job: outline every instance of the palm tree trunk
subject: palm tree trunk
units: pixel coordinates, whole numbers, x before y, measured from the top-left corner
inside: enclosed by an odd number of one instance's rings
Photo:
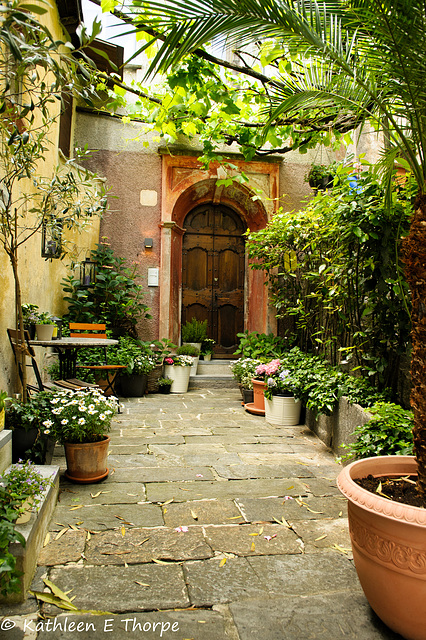
[[[415,454],[418,466],[418,478],[417,487],[420,494],[426,497],[426,195],[419,195],[416,200],[409,234],[403,244],[403,248],[406,276],[411,289],[412,305],[412,345],[411,376],[412,380],[411,403],[414,415],[414,426],[413,430]]]

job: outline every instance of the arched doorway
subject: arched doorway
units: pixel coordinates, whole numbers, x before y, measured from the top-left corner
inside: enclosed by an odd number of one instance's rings
[[[185,217],[184,224],[185,232],[182,245],[182,308],[181,319],[182,325],[193,317],[202,321],[207,319],[208,335],[216,341],[215,354],[218,358],[233,355],[238,343],[237,333],[244,331],[245,245],[243,235],[247,227],[238,214],[229,207],[221,204],[207,203],[196,207]]]

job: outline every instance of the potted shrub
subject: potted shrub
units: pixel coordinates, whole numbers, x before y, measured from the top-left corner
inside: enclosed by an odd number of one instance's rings
[[[171,385],[173,384],[173,380],[171,378],[165,377],[161,377],[158,381],[158,389],[160,393],[165,394],[169,394],[171,389]]]
[[[119,344],[116,349],[112,350],[114,363],[122,365],[126,367],[120,374],[119,380],[116,382],[122,396],[126,397],[140,397],[145,393],[147,385],[147,376],[155,368],[156,360],[151,350],[146,344],[127,336],[119,338]]]
[[[291,372],[282,365],[279,359],[272,361],[265,366],[265,379],[266,385],[264,390],[265,408],[265,418],[268,423],[284,426],[291,426],[298,425],[300,420],[301,402],[298,396],[298,388],[297,383]]]
[[[193,359],[193,363],[191,367],[190,375],[196,375],[199,359],[200,354],[200,350],[192,343],[185,343],[185,344],[177,348],[176,353],[178,355],[182,355],[191,356]]]
[[[160,340],[155,340],[149,344],[149,348],[155,360],[155,367],[148,373],[147,386],[147,392],[150,393],[159,391],[158,381],[163,375],[163,359],[171,353],[172,349],[176,349],[176,345],[167,339],[162,339]]]
[[[43,478],[31,461],[21,461],[19,463],[13,464],[0,476],[0,483],[6,490],[17,513],[16,524],[24,524],[30,519],[32,510],[38,507],[42,500],[42,494],[52,482],[50,478]]]
[[[51,391],[41,391],[32,397],[25,403],[20,399],[11,398],[7,406],[5,422],[8,429],[12,430],[12,461],[16,463],[19,459],[28,460],[40,464],[50,464],[52,459],[55,441],[48,427],[44,426],[43,422],[50,414],[51,408],[49,400]]]
[[[215,340],[214,340],[210,338],[206,338],[202,341],[201,348],[201,352],[200,354],[205,361],[210,361],[212,357],[214,350],[214,345],[216,344]]]
[[[95,389],[86,389],[82,390],[64,390],[50,393],[49,401],[50,405],[50,416],[43,423],[44,427],[50,430],[57,441],[64,445],[67,464],[65,476],[73,482],[82,483],[90,483],[99,481],[107,477],[109,471],[106,465],[110,438],[106,434],[110,431],[112,419],[117,410],[117,401],[115,397],[106,397],[99,391]]]
[[[207,337],[207,320],[203,321],[198,321],[194,316],[191,320],[186,322],[182,327],[181,333],[182,335],[182,344],[191,344],[197,348],[200,352],[202,343]]]
[[[36,330],[37,340],[44,341],[48,341],[52,339],[55,327],[57,326],[51,314],[47,312],[42,312],[38,314],[36,322]]]
[[[193,358],[188,355],[170,355],[164,359],[165,376],[173,380],[172,384],[170,389],[171,393],[185,393],[188,389],[190,375],[193,362]]]

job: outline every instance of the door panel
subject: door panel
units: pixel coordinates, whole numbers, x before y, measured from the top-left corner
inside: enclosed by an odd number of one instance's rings
[[[245,247],[242,235],[246,229],[244,224],[237,214],[227,207],[209,204],[198,207],[188,214],[184,223],[186,231],[183,241],[182,308],[182,324],[194,317],[198,320],[208,319],[208,333],[216,342],[215,353],[219,356],[232,355],[238,343],[237,333],[244,330],[244,283]]]

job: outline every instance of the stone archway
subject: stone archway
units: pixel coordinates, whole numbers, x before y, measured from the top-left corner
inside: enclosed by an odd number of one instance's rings
[[[274,163],[233,161],[233,164],[249,175],[249,187],[235,182],[229,186],[218,186],[217,166],[213,166],[208,170],[203,170],[195,156],[163,156],[161,244],[160,285],[160,337],[168,337],[175,342],[179,343],[182,299],[182,241],[185,230],[183,225],[186,215],[197,206],[207,203],[226,206],[236,212],[250,230],[257,230],[265,227],[271,216],[275,213],[278,193],[278,165]],[[246,271],[244,291],[244,330],[264,332],[276,331],[275,314],[268,309],[268,291],[264,284],[265,277],[262,271],[249,269],[246,261]],[[253,198],[261,188],[265,198]]]

